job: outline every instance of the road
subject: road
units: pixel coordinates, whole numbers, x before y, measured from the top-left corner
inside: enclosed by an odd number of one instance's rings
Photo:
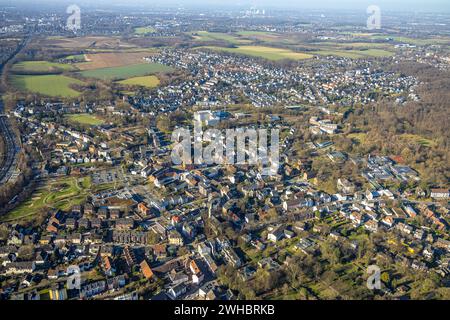
[[[4,160],[0,169],[0,185],[7,183],[14,173],[16,169],[17,161],[20,148],[17,143],[14,133],[12,131],[7,117],[3,115],[3,103],[0,96],[0,133],[5,143],[5,151]]]
[[[4,108],[2,96],[0,96],[0,133],[1,137],[5,140],[5,151],[4,160],[0,169],[0,186],[8,182],[15,173],[20,149],[19,145],[13,132],[10,126],[9,120],[4,113]],[[11,61],[17,54],[21,52],[24,47],[30,42],[30,38],[26,38],[13,54],[2,64],[0,66],[0,76],[3,72],[4,65]],[[2,76],[2,81],[4,79]]]

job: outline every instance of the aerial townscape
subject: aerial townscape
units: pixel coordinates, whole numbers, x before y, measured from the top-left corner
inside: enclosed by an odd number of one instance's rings
[[[370,28],[366,6],[339,9],[294,9],[248,5],[199,6],[164,3],[157,5],[92,3],[84,0],[74,7],[64,1],[0,1],[0,300],[450,300],[450,131],[450,13],[422,13],[382,10],[381,26]],[[228,139],[213,140],[229,131],[249,133],[227,161],[174,161],[175,132],[190,132],[188,145],[199,143],[205,154],[214,143],[216,156],[229,147]],[[239,153],[258,162],[233,161]],[[194,136],[199,123],[202,131],[214,134]],[[277,149],[278,161],[269,156]],[[249,132],[261,133],[255,141]]]

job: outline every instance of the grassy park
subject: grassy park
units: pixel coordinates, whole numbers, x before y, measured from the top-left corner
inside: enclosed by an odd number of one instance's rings
[[[29,219],[47,209],[54,209],[69,210],[72,206],[82,204],[86,199],[92,186],[90,177],[83,178],[60,178],[43,182],[32,195],[31,198],[24,202],[22,204],[2,218],[2,221],[10,221],[29,218]]]
[[[87,114],[74,114],[70,115],[65,116],[70,122],[88,126],[98,126],[104,123],[104,121],[93,115]]]

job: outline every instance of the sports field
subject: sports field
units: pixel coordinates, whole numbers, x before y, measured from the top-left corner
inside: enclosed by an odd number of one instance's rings
[[[276,48],[260,46],[240,46],[236,48],[210,47],[203,47],[208,49],[224,51],[228,52],[233,53],[251,56],[262,58],[274,61],[277,61],[286,59],[299,60],[312,58],[313,56],[309,54],[301,53],[285,49]]]
[[[104,68],[94,70],[84,71],[80,73],[83,77],[90,78],[95,78],[105,80],[116,80],[125,79],[153,74],[158,73],[165,72],[169,72],[173,70],[172,68],[164,65],[153,63],[144,63],[142,64],[138,64],[120,67]]]
[[[71,88],[72,85],[83,85],[84,83],[80,80],[61,75],[13,75],[11,78],[11,82],[13,86],[20,90],[25,91],[41,94],[46,96],[55,97],[67,97],[71,98],[78,97],[81,93]]]
[[[151,88],[157,87],[160,83],[160,80],[155,76],[144,76],[142,77],[136,77],[125,80],[118,82],[121,84],[135,86],[140,86],[144,87]]]
[[[60,73],[64,71],[72,71],[76,69],[68,64],[55,63],[46,61],[23,61],[13,65],[12,70],[13,72],[28,73]]]
[[[89,126],[98,126],[104,123],[104,121],[93,115],[87,114],[74,114],[70,115],[67,115],[66,118],[71,122]]]

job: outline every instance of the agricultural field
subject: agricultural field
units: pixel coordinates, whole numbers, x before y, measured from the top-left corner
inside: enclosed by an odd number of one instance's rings
[[[372,33],[360,33],[346,32],[342,32],[339,34],[351,36],[355,39],[370,40],[382,41],[383,44],[395,42],[396,43],[403,43],[420,46],[432,45],[441,44],[445,44],[450,45],[450,38],[446,37],[432,37],[424,39],[425,38],[416,38],[404,36],[399,36],[390,34]]]
[[[388,39],[393,39],[391,40],[399,43],[403,43],[420,46],[432,45],[441,44],[445,44],[449,45],[450,43],[450,38],[436,38],[422,39],[418,38],[402,37],[398,36],[380,35],[374,35],[376,36],[371,36],[372,39],[379,40],[384,40],[388,41]]]
[[[367,50],[322,50],[313,52],[314,54],[326,56],[335,56],[347,58],[356,59],[375,57],[389,57],[394,55],[393,52],[381,49],[369,49]]]
[[[65,116],[70,122],[88,126],[98,126],[104,124],[104,121],[93,115],[87,114],[74,114],[70,115]]]
[[[82,204],[86,199],[92,186],[91,179],[88,177],[80,179],[76,178],[60,178],[53,180],[48,180],[33,193],[30,199],[19,206],[1,219],[3,221],[12,221],[22,219],[31,219],[36,215],[47,209],[52,209],[69,210],[72,206]]]
[[[287,34],[279,34],[270,32],[258,31],[241,31],[236,34],[243,37],[244,37],[252,42],[255,41],[260,41],[264,42],[268,44],[275,44],[277,43],[289,45],[294,45],[299,43],[298,39],[294,36]]]
[[[245,39],[241,39],[239,35],[234,34],[230,33],[220,33],[204,31],[200,31],[190,34],[193,36],[195,40],[202,41],[224,41],[228,42],[232,44],[242,44],[251,43],[252,41]]]
[[[135,46],[123,40],[119,37],[100,37],[89,36],[85,37],[78,37],[74,38],[60,37],[48,37],[46,40],[38,42],[40,47],[52,47],[70,49],[116,49],[114,50],[124,49],[135,48]]]
[[[82,85],[85,83],[80,80],[61,75],[11,75],[11,84],[19,90],[36,93],[52,97],[66,97],[73,98],[78,97],[81,93],[71,88],[72,85]]]
[[[126,66],[118,67],[106,68],[84,71],[79,73],[84,77],[89,78],[95,78],[105,80],[119,80],[148,75],[165,72],[169,72],[173,70],[172,68],[167,66],[155,63],[144,63],[142,64],[138,64]]]
[[[64,71],[72,71],[76,69],[72,65],[66,64],[56,63],[45,61],[24,61],[14,64],[12,68],[12,72],[17,73],[25,74],[42,73],[49,73],[47,74],[56,73],[60,73]]]
[[[264,35],[262,36],[271,35],[275,35],[274,33],[262,31],[240,31],[236,34],[243,36],[259,36]]]
[[[152,88],[156,87],[160,84],[160,80],[155,76],[146,76],[142,77],[136,77],[125,80],[118,82],[119,83],[124,85],[137,86]]]
[[[268,47],[260,46],[242,46],[235,48],[211,47],[205,47],[203,48],[214,50],[226,51],[226,52],[239,54],[257,57],[266,59],[274,61],[284,60],[285,59],[300,60],[312,58],[313,56],[309,54],[296,52],[290,50],[277,48]]]
[[[82,71],[116,67],[138,64],[142,63],[144,57],[151,55],[155,51],[149,50],[140,50],[140,51],[99,53],[87,54],[86,53],[85,58],[86,62],[76,64],[76,67]]]

